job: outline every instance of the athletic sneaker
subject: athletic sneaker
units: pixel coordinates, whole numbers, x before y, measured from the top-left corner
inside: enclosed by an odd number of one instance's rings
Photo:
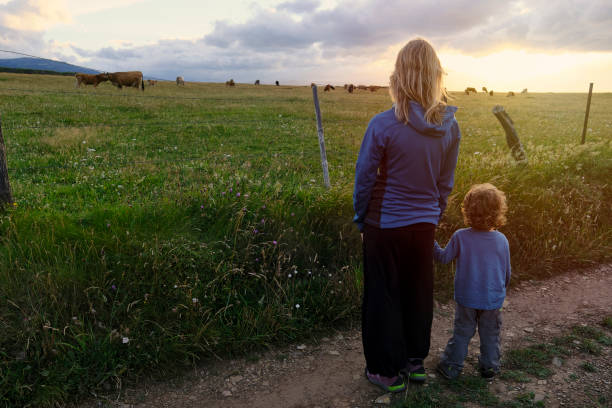
[[[427,378],[425,369],[423,365],[423,359],[409,359],[405,369],[401,370],[401,371],[404,376],[411,382],[424,382]]]
[[[366,367],[365,374],[367,379],[372,383],[382,388],[384,391],[396,393],[405,390],[406,386],[401,376],[390,377],[386,377],[378,374],[372,374],[368,372]]]
[[[445,378],[449,380],[455,379],[459,376],[460,372],[456,367],[447,365],[440,362],[436,367],[436,371]]]

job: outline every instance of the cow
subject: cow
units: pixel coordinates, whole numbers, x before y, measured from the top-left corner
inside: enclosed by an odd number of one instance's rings
[[[364,85],[359,85],[358,84],[357,89],[364,90],[368,90],[368,87]]]
[[[254,85],[260,85],[260,81],[258,78],[254,83]]]
[[[235,83],[233,79],[231,79],[225,82],[226,87],[227,86],[234,87],[235,85]]]
[[[490,96],[494,96],[494,91],[492,90],[490,90],[489,93]]]
[[[367,88],[372,92],[376,92],[379,88],[380,90],[380,86],[371,85]]]
[[[486,94],[488,93],[488,91],[486,87],[482,87],[482,91]]]
[[[120,89],[125,86],[126,87],[130,87],[141,88],[144,92],[144,84],[143,75],[141,71],[129,71],[127,72],[122,72],[108,73],[108,78],[111,83],[116,86]]]
[[[521,92],[521,94],[526,94],[528,93],[528,89],[526,88],[524,88]]]
[[[280,86],[278,79],[277,81],[276,79],[275,84],[276,86]]]
[[[95,74],[75,73],[76,83],[75,87],[79,88],[82,84],[86,85],[93,84],[95,88],[100,83],[108,80],[108,74],[106,73]]]
[[[335,89],[335,87],[329,84],[328,84],[324,87],[324,91],[336,90]]]
[[[355,88],[353,84],[349,84],[347,88],[347,90],[349,93],[353,93],[353,92]]]
[[[185,85],[184,80],[182,76],[177,76],[176,81],[177,86],[179,85],[183,85],[183,86]]]
[[[346,90],[348,88],[348,84],[344,84],[344,89]]]
[[[147,83],[149,86],[153,86],[157,84],[157,80],[153,80],[149,79],[148,78]]]
[[[464,92],[465,92],[466,95],[469,95],[471,91],[472,92],[475,94],[477,94],[477,92],[475,88],[471,87],[467,87]]]
[[[512,97],[516,95],[515,94],[513,91],[509,91],[506,96],[508,97]]]

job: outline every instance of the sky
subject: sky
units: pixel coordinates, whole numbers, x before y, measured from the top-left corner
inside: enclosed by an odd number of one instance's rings
[[[462,90],[468,86],[493,89],[499,92],[528,90],[538,92],[586,92],[591,81],[596,92],[612,92],[612,0],[308,0],[173,0],[0,0],[0,48],[68,62],[103,71],[141,70],[148,77],[173,79],[180,74],[187,81],[223,82],[232,77],[236,82],[252,83],[258,78],[262,83],[301,84],[342,84],[346,83],[387,85],[398,50],[411,39],[421,36],[432,43],[446,72],[445,85],[450,90]],[[0,59],[15,57],[0,51]]]

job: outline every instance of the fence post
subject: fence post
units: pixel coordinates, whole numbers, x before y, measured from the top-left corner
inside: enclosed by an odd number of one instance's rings
[[[581,141],[581,144],[585,144],[586,139],[586,135],[588,120],[590,110],[590,106],[593,87],[593,83],[590,83],[588,96],[586,109],[584,122]]]
[[[520,141],[512,120],[505,110],[502,105],[495,105],[492,110],[492,112],[499,121],[505,131],[507,144],[511,151],[512,156],[518,163],[525,164],[527,163],[527,157],[524,149]]]
[[[3,206],[7,204],[11,205],[13,202],[10,186],[8,174],[7,164],[6,157],[6,150],[2,133],[1,118],[0,116],[0,206]]]
[[[318,135],[322,167],[323,169],[324,183],[326,188],[330,189],[330,183],[328,169],[328,162],[327,162],[325,146],[324,135],[322,124],[318,98],[317,91],[317,86],[312,84],[313,97],[317,122]]]

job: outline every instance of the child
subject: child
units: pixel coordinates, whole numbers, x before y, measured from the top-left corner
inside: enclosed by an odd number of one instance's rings
[[[505,224],[507,208],[505,194],[490,183],[473,185],[464,198],[462,209],[465,224],[469,227],[455,231],[446,248],[441,249],[437,242],[434,243],[434,259],[445,264],[457,258],[455,281],[455,296],[456,306],[453,336],[449,341],[436,370],[447,379],[455,378],[460,374],[468,349],[468,344],[478,326],[480,341],[479,367],[482,377],[489,379],[494,377],[500,370],[500,334],[502,321],[500,308],[503,304],[511,273],[509,245],[505,236],[495,229]]]

